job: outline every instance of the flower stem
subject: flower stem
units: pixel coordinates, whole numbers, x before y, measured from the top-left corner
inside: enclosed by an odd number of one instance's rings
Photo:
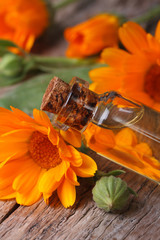
[[[64,57],[42,57],[35,55],[31,55],[31,57],[33,60],[37,65],[49,68],[62,67],[71,67],[84,66],[93,64],[97,63],[97,60],[95,58],[81,59],[72,59]]]
[[[54,9],[56,10],[64,7],[68,5],[77,1],[79,0],[63,0],[65,1],[61,1],[61,2],[54,5]]]
[[[149,11],[142,15],[131,19],[129,20],[137,23],[144,23],[150,20],[155,18],[156,17],[160,16],[160,5],[159,5],[155,7],[149,10]]]

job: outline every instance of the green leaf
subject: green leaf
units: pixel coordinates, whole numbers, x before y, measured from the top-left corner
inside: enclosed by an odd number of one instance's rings
[[[3,47],[7,48],[8,47],[14,47],[19,48],[16,44],[11,41],[2,39],[0,39],[0,46]]]
[[[106,172],[106,176],[112,176],[110,175],[117,176],[118,176],[125,173],[125,171],[121,170],[117,169],[119,170],[114,170],[107,173]]]
[[[46,89],[48,84],[53,77],[57,76],[64,80],[64,81],[68,82],[75,76],[90,81],[89,78],[88,74],[89,70],[90,70],[96,66],[94,64],[94,67],[79,67],[72,69],[63,68],[59,69],[55,69],[52,74],[43,74],[39,75],[19,84],[18,84],[11,88],[11,90],[4,94],[0,97],[0,106],[9,109],[11,105],[20,109],[26,112],[27,113],[32,113],[33,108],[37,108],[39,109],[41,104],[43,95]]]
[[[11,41],[2,39],[0,39],[0,46],[1,48],[5,48],[14,47],[19,49],[22,53],[26,54],[26,52],[20,47],[16,44]]]
[[[25,74],[22,75],[17,77],[11,78],[12,77],[8,78],[10,77],[5,77],[2,75],[0,75],[0,87],[2,87],[15,84],[16,83],[21,81],[21,79],[22,81],[25,76]]]
[[[131,192],[129,193],[137,197],[138,195],[132,188],[128,187],[128,191]]]
[[[0,44],[0,57],[4,57],[2,56],[11,52],[7,49],[3,47],[2,48]]]
[[[126,172],[122,170],[114,170],[107,173],[99,170],[97,170],[95,174],[95,178],[96,180],[99,179],[104,176],[112,176],[110,175],[114,176],[118,176]]]
[[[38,108],[39,109],[41,104],[41,100],[44,92],[49,82],[52,77],[50,74],[45,74],[32,78],[29,80],[20,84],[15,85],[13,89],[12,89],[0,98],[0,106],[6,108],[10,109],[10,106],[12,106],[20,109],[26,112],[27,113],[32,113],[32,112],[34,108]]]

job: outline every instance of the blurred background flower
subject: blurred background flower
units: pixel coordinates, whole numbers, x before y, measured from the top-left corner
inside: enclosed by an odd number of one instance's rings
[[[92,55],[97,54],[103,49],[106,47],[117,47],[118,45],[118,34],[119,22],[117,17],[113,15],[105,14],[101,14],[92,18],[73,27],[67,28],[64,33],[65,40],[66,39],[69,43],[69,45],[67,49],[66,54],[68,57],[86,57]]]
[[[103,51],[101,56],[105,63],[110,66],[96,69],[90,71],[90,76],[94,83],[91,85],[91,89],[100,93],[103,93],[104,91],[115,90],[119,91],[127,96],[137,100],[155,109],[160,111],[160,21],[157,25],[155,36],[146,33],[138,24],[131,22],[126,22],[119,30],[119,36],[121,41],[126,48],[126,50],[110,48]]]
[[[14,4],[12,0],[6,0],[0,2],[0,38],[13,41],[15,43],[27,51],[30,51],[33,45],[36,38],[42,34],[49,24],[49,15],[46,4],[44,0],[29,0],[25,1],[21,0],[14,0]]]

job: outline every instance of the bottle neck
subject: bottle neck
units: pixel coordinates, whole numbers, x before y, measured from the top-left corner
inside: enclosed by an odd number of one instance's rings
[[[99,100],[97,103],[97,105],[92,118],[92,122],[97,125],[104,128],[112,129],[121,128],[125,126],[128,126],[135,123],[141,119],[143,115],[144,110],[142,106],[138,103],[132,101],[124,97],[118,93],[113,91],[102,94],[102,95],[99,96]]]
[[[118,93],[113,91],[109,92],[99,95],[95,93],[88,89],[87,85],[83,81],[76,78],[71,84],[71,88],[67,98],[65,102],[61,108],[59,112],[54,118],[54,125],[61,129],[66,130],[70,127],[79,131],[84,131],[89,123],[92,122],[97,125],[101,127],[111,129],[120,128],[124,126],[128,126],[138,121],[143,115],[143,107],[139,104],[127,99],[123,97]]]

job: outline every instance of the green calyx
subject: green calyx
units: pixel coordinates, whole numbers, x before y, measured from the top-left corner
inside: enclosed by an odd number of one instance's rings
[[[103,209],[107,212],[114,212],[123,210],[124,208],[127,204],[129,197],[130,194],[132,194],[136,195],[137,194],[127,186],[126,182],[119,178],[112,176],[106,177],[108,176],[103,176],[105,177],[101,177],[100,180],[97,181],[95,187],[92,189],[93,199],[96,203],[96,204],[99,208]]]
[[[3,56],[0,62],[0,72],[3,76],[10,77],[15,77],[19,76],[22,71],[23,67],[23,62],[21,57],[17,55],[11,54],[7,53],[9,54],[4,55],[4,58]]]
[[[28,72],[30,72],[35,69],[36,66],[34,61],[33,60],[29,55],[23,56],[16,55],[12,53],[6,53],[1,57],[0,66],[0,86],[6,86],[12,84],[13,84],[22,80],[25,79],[26,76]]]

